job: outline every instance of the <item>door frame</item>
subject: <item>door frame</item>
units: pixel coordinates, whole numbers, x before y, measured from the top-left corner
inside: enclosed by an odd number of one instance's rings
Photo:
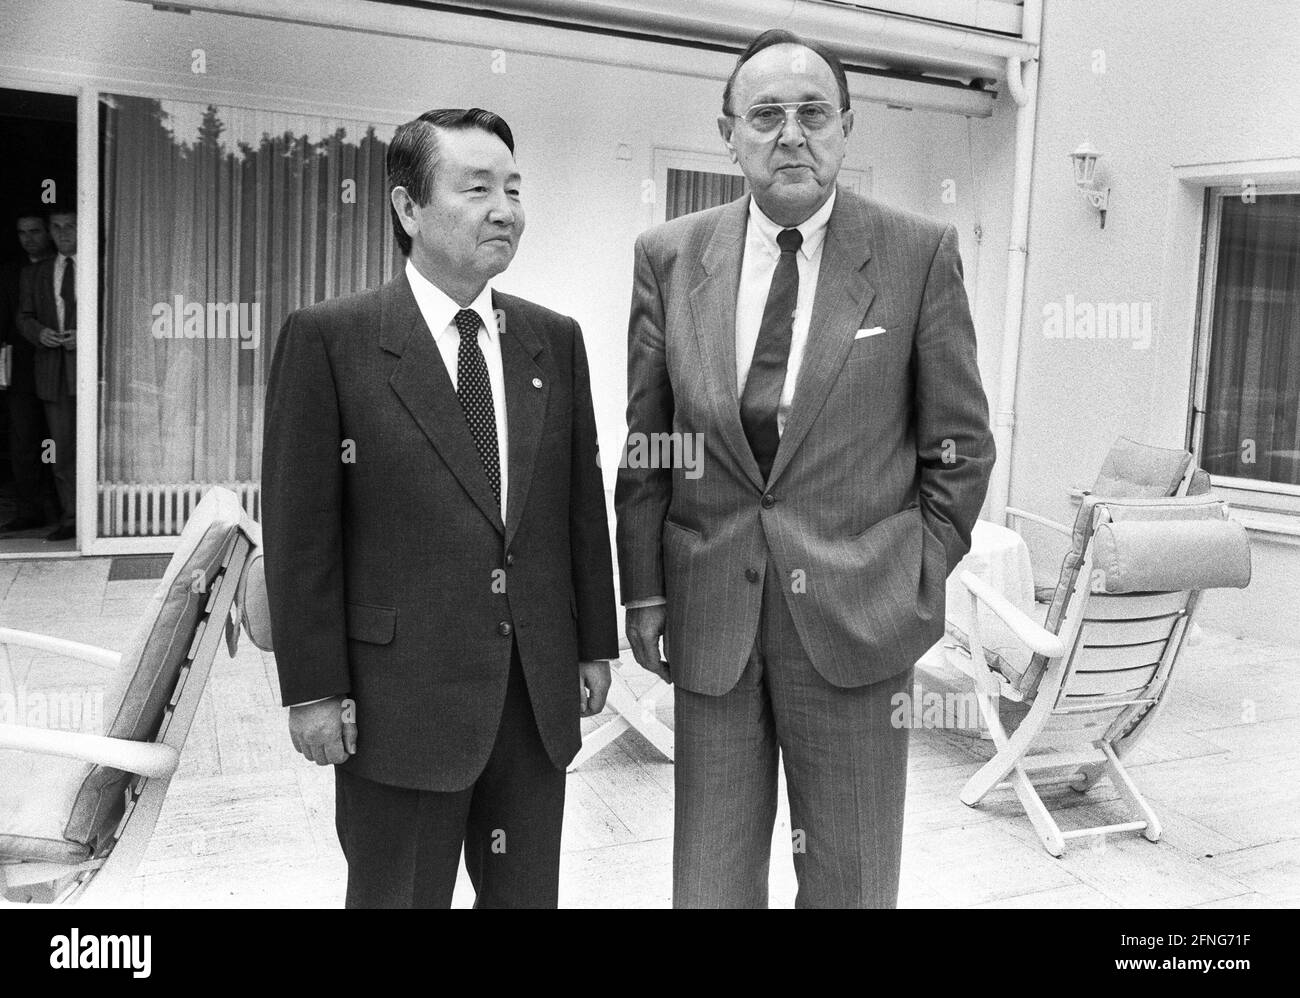
[[[71,82],[50,74],[0,65],[0,88],[61,96],[72,96],[76,101],[76,208],[78,216],[78,265],[75,269],[75,287],[77,298],[77,326],[79,330],[96,329],[95,317],[98,311],[99,260],[98,255],[98,122],[98,89],[88,83]],[[95,419],[96,404],[79,404],[77,415],[76,506],[77,514],[77,539],[73,550],[0,553],[0,561],[80,557],[90,553],[91,536],[96,528],[95,517],[96,456]],[[94,349],[77,349],[77,381],[78,399],[97,398],[98,336],[96,332]],[[88,256],[83,248],[87,246],[96,247]]]

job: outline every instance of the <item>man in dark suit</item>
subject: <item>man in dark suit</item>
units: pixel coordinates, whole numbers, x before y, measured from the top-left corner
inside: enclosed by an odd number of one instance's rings
[[[34,366],[35,393],[41,400],[54,450],[53,473],[59,505],[59,525],[46,538],[53,542],[70,540],[76,537],[76,374],[77,316],[75,274],[77,246],[77,212],[56,207],[48,215],[49,232],[57,252],[53,258],[35,264],[25,276],[20,293],[19,332],[35,347]]]
[[[661,433],[697,434],[704,448],[703,474],[625,461],[617,479],[618,549],[629,639],[639,663],[675,683],[675,787],[674,903],[683,906],[765,906],[776,799],[778,750],[786,768],[799,906],[882,907],[896,904],[907,764],[907,730],[889,722],[898,696],[911,694],[912,665],[943,632],[945,578],[967,550],[995,457],[954,228],[888,207],[835,186],[853,120],[843,68],[832,53],[784,31],[768,31],[743,53],[724,91],[721,137],[750,182],[753,197],[669,222],[638,239],[629,338],[629,443]]]
[[[40,211],[27,211],[15,217],[16,231],[22,251],[22,260],[5,264],[0,274],[0,342],[11,346],[11,382],[1,397],[7,408],[9,451],[15,486],[16,512],[14,518],[0,526],[0,534],[37,529],[46,525],[41,492],[43,466],[41,461],[42,441],[46,439],[44,406],[36,391],[35,374],[35,346],[17,331],[21,297],[20,290],[25,271],[30,278],[30,267],[52,257],[53,250],[44,216]]]
[[[403,274],[381,288],[302,309],[287,320],[276,346],[268,388],[262,495],[267,584],[281,688],[295,747],[319,764],[336,764],[336,826],[348,864],[348,907],[449,906],[462,848],[480,907],[555,907],[566,766],[580,745],[579,718],[602,710],[617,642],[609,539],[587,362],[580,330],[574,320],[491,288],[489,282],[512,262],[524,224],[511,131],[497,114],[473,109],[432,111],[398,129],[387,156],[395,232],[408,260]]]

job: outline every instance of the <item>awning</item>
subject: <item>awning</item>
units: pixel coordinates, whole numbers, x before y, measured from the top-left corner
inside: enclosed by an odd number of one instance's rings
[[[1032,60],[1037,55],[1037,41],[1021,38],[1022,7],[1013,0],[882,0],[869,6],[840,0],[483,0],[200,0],[190,3],[152,5],[166,9],[198,10],[543,55],[723,80],[745,44],[765,28],[786,27],[833,47],[845,62],[854,99],[982,117],[990,115],[1000,85],[1005,84],[1008,59]]]

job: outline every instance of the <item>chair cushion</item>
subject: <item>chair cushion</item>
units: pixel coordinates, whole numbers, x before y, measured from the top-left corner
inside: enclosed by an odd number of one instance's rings
[[[1156,447],[1120,437],[1108,452],[1091,491],[1093,495],[1105,498],[1169,497],[1175,495],[1192,457],[1189,451]]]
[[[243,628],[255,646],[264,651],[273,652],[273,640],[265,577],[263,550],[259,547],[253,553],[238,589],[237,599]]]
[[[1031,665],[1033,654],[995,614],[981,606],[979,622],[985,660],[991,669],[1006,679],[1009,686],[1018,694],[1025,684],[1024,678]],[[964,630],[950,624],[947,629],[947,635],[969,654],[970,650],[969,636]],[[1043,625],[1050,605],[1045,602],[1036,602],[1028,614],[1035,623]]]
[[[1186,495],[1194,497],[1209,494],[1211,491],[1211,480],[1209,474],[1202,469],[1198,468],[1193,472]]]
[[[226,489],[210,489],[186,523],[175,552],[103,697],[103,735],[139,741],[153,740],[160,728],[178,677],[193,644],[198,619],[209,597],[210,587],[235,536],[247,520],[236,496]],[[114,832],[122,815],[131,775],[111,768],[17,752],[0,752],[0,860],[87,858]]]
[[[64,835],[68,818],[90,766],[77,760],[51,757],[16,751],[2,751],[0,755],[0,848],[0,862],[24,861],[75,862],[89,859],[94,851],[86,843],[70,840]]]
[[[1198,591],[1210,588],[1243,588],[1249,584],[1251,573],[1251,551],[1245,528],[1235,521],[1208,521],[1118,522],[1101,524],[1095,531],[1091,587],[1094,592],[1116,593]]]
[[[73,862],[89,858],[90,850],[85,844],[65,839],[65,825],[89,766],[79,761],[12,750],[0,751],[0,860],[21,859]],[[103,666],[14,646],[0,646],[0,721],[29,727],[96,735],[103,733],[103,707],[105,690],[117,667]]]
[[[237,497],[227,489],[211,488],[187,522],[169,565],[149,604],[105,699],[105,735],[139,741],[152,740],[156,735],[195,636],[196,623],[207,602],[210,588],[245,517]],[[132,775],[104,767],[93,767],[83,784],[65,834],[74,841],[92,843],[113,830],[124,806],[123,795]]]

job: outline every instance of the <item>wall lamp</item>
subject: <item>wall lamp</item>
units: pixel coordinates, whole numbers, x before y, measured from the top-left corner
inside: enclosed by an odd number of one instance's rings
[[[1097,162],[1104,155],[1086,140],[1069,156],[1073,162],[1073,169],[1075,184],[1093,207],[1100,212],[1100,227],[1104,228],[1109,205],[1110,187],[1102,188],[1094,181]]]

